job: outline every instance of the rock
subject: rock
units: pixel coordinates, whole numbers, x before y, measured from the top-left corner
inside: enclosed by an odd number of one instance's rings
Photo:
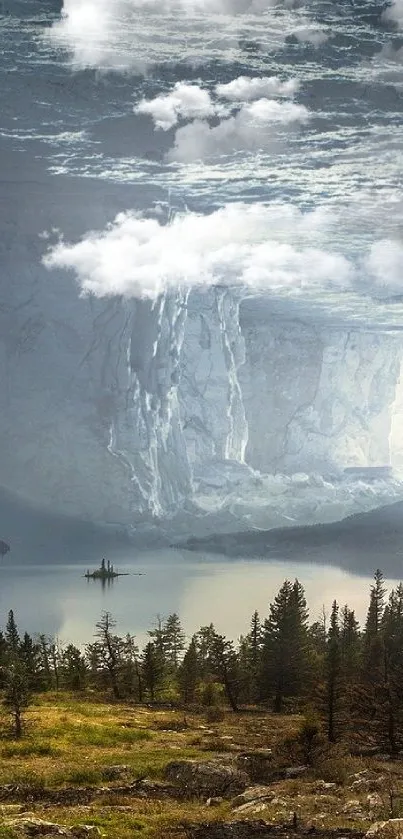
[[[369,790],[370,786],[370,780],[367,778],[359,778],[353,782],[349,788],[353,791],[365,791]]]
[[[351,799],[342,807],[342,812],[347,818],[352,819],[363,819],[367,818],[367,817],[362,808],[360,801],[357,799]]]
[[[102,776],[103,780],[111,781],[118,780],[124,778],[128,778],[132,774],[129,766],[124,764],[118,764],[105,767],[102,772]]]
[[[249,787],[232,801],[232,807],[237,808],[243,805],[265,800],[271,801],[276,795],[270,787],[261,785],[256,785],[258,786]]]
[[[26,815],[28,816],[5,820],[4,824],[16,832],[21,833],[29,837],[37,837],[41,836],[52,837],[68,837],[68,839],[90,839],[100,836],[100,831],[98,827],[94,825],[78,825],[70,828],[59,824],[37,818],[30,814]]]
[[[221,797],[209,797],[206,802],[207,806],[218,806],[222,804],[224,799]]]
[[[378,792],[373,792],[368,795],[366,800],[369,808],[372,811],[382,809],[384,805],[383,801],[381,797]]]
[[[316,791],[319,792],[323,792],[325,793],[336,789],[338,785],[334,782],[326,782],[323,780],[319,780],[316,785]]]
[[[287,779],[297,778],[306,773],[309,767],[305,765],[300,765],[298,766],[289,767],[284,770],[284,777]]]
[[[237,814],[253,815],[264,812],[267,807],[267,803],[264,801],[253,801],[245,803],[234,809],[234,813]]]
[[[231,823],[231,822],[195,825],[191,825],[186,828],[186,834],[189,839],[272,839],[273,835],[273,825],[264,821],[259,819],[257,820],[244,820]]]
[[[223,797],[229,798],[245,790],[249,780],[247,775],[239,770],[213,762],[179,761],[173,761],[168,764],[165,771],[165,778],[181,789],[186,796],[193,796],[207,798]]]
[[[268,781],[272,780],[275,775],[273,764],[273,756],[271,748],[259,750],[244,752],[238,755],[237,762],[238,768],[247,773],[253,782],[264,784]]]
[[[8,820],[5,823],[7,826],[17,831],[33,837],[46,835],[47,836],[62,836],[71,837],[71,832],[68,827],[36,818],[30,815],[28,817],[24,817]]]
[[[403,839],[403,818],[396,818],[383,821],[379,821],[372,825],[365,835],[369,839]]]

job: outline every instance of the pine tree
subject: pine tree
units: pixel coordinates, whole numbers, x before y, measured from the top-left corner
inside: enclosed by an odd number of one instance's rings
[[[222,635],[216,634],[214,640],[212,653],[213,663],[216,674],[224,686],[227,698],[231,707],[234,712],[238,712],[238,706],[237,702],[238,696],[239,682],[238,659],[232,642],[227,639]]]
[[[156,646],[153,642],[148,642],[141,656],[141,667],[143,682],[146,689],[149,693],[152,702],[155,701],[157,692],[162,680],[164,668],[164,661],[161,653],[161,649]]]
[[[63,683],[66,688],[73,691],[80,691],[84,690],[86,684],[87,670],[86,662],[84,657],[78,648],[71,643],[61,652],[61,667]]]
[[[376,570],[374,577],[374,582],[370,590],[370,599],[362,641],[362,648],[360,674],[360,680],[356,690],[355,728],[377,743],[383,740],[382,730],[383,726],[382,719],[385,709],[385,687],[386,683],[385,662],[384,616],[385,606],[385,590],[384,580],[381,570]]]
[[[113,633],[116,623],[110,612],[104,611],[99,622],[96,625],[96,645],[99,657],[108,676],[110,685],[115,699],[121,699],[121,691],[119,683],[119,676],[121,661],[122,639]]]
[[[211,623],[207,626],[202,626],[198,632],[194,635],[197,651],[201,678],[205,679],[214,674],[214,645],[216,636],[216,632],[213,624]]]
[[[124,686],[125,693],[131,696],[135,695],[141,703],[142,700],[142,684],[140,667],[139,662],[139,650],[134,637],[128,632],[124,639],[122,647],[122,682]]]
[[[301,696],[306,688],[308,661],[308,614],[304,591],[297,579],[293,584],[286,579],[270,607],[270,614],[264,625],[264,634],[261,675],[260,679],[262,694],[267,700],[272,696],[275,713],[282,711],[285,698]]]
[[[40,672],[40,664],[39,649],[38,645],[34,643],[30,635],[25,631],[23,639],[20,645],[19,656],[26,670],[29,683],[31,689],[41,689],[43,685]]]
[[[326,659],[325,658],[327,705],[326,709],[327,723],[327,731],[329,742],[335,742],[338,734],[342,680],[342,653],[339,623],[339,608],[336,601],[334,601],[331,610],[327,640]]]
[[[29,678],[25,666],[17,656],[8,665],[5,671],[3,702],[4,707],[7,709],[12,719],[14,737],[21,738],[23,731],[23,715],[25,710],[29,705],[31,701],[31,692],[29,684]]]
[[[244,700],[248,703],[254,703],[258,702],[260,698],[259,691],[259,675],[261,667],[261,660],[263,633],[261,624],[258,612],[256,610],[252,615],[249,632],[245,637],[241,636],[239,643],[239,652],[238,650],[241,691]]]
[[[9,610],[5,634],[6,644],[6,659],[3,671],[3,704],[12,717],[14,737],[21,738],[23,730],[23,713],[30,703],[31,699],[31,693],[29,676],[21,655],[21,644],[18,631],[12,610]]]
[[[382,714],[384,721],[386,738],[388,750],[393,754],[397,754],[403,745],[403,586],[401,582],[391,593],[388,604],[384,611],[383,620],[383,630],[385,657],[385,680],[384,689],[385,707]]]
[[[18,655],[20,644],[20,640],[18,631],[14,617],[13,609],[8,612],[8,618],[6,628],[5,635],[8,651],[8,657],[12,660],[18,657]]]
[[[199,665],[196,641],[193,637],[186,651],[182,662],[179,669],[179,685],[181,697],[184,703],[189,704],[195,702],[196,691],[199,678]]]
[[[163,627],[163,646],[165,662],[172,671],[177,671],[184,648],[185,644],[185,634],[182,628],[178,614],[172,613],[166,620]]]

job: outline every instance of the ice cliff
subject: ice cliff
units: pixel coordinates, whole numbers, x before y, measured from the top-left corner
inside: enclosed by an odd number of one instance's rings
[[[402,491],[386,481],[370,486],[339,479],[344,467],[403,463],[403,394],[399,384],[403,339],[397,334],[371,332],[279,315],[268,298],[248,297],[225,288],[169,294],[156,303],[112,298],[103,300],[80,297],[72,276],[47,271],[40,262],[47,245],[40,233],[57,225],[73,241],[90,225],[101,229],[117,210],[132,204],[132,192],[93,184],[90,191],[82,181],[70,181],[70,193],[62,179],[44,183],[40,172],[30,171],[30,180],[21,168],[21,158],[11,158],[5,169],[4,202],[0,203],[0,463],[1,485],[42,507],[96,521],[131,525],[157,517],[166,520],[182,511],[191,528],[195,512],[206,517],[206,527],[227,526],[231,517],[264,526],[289,521],[321,521],[389,501]],[[58,201],[62,189],[65,203]]]
[[[390,438],[402,353],[402,339],[392,335],[340,330],[272,318],[267,300],[242,300],[242,294],[219,288],[190,294],[170,293],[156,302],[80,299],[71,280],[61,280],[56,289],[52,278],[41,284],[36,277],[33,290],[13,287],[1,309],[1,465],[2,483],[10,489],[53,510],[74,513],[94,520],[133,524],[144,518],[171,516],[185,505],[213,512],[230,496],[248,495],[252,507],[251,484],[260,485],[258,472],[274,476],[313,473],[337,477],[346,466],[384,465],[391,462]],[[279,478],[272,500],[270,484],[260,484],[268,506],[275,502]]]

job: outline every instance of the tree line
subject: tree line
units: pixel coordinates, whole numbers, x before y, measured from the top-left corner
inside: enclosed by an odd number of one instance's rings
[[[86,690],[111,692],[114,698],[142,703],[163,701],[184,706],[216,706],[227,703],[233,711],[259,706],[277,713],[297,712],[314,713],[320,719],[330,744],[342,740],[396,753],[403,748],[403,583],[399,584],[387,597],[383,573],[377,569],[371,588],[365,625],[361,629],[353,609],[334,600],[329,615],[324,612],[319,620],[310,623],[304,588],[300,582],[285,580],[263,618],[255,611],[251,618],[249,631],[235,643],[217,632],[213,624],[202,626],[188,642],[177,613],[159,620],[148,633],[148,641],[140,651],[133,634],[117,635],[115,620],[110,612],[104,612],[96,625],[94,639],[82,650],[72,644],[61,646],[55,639],[40,635],[34,638],[27,633],[20,637],[13,612],[9,612],[5,631],[0,633],[0,685],[4,705],[11,715],[15,734],[21,736],[23,714],[35,692],[64,689],[79,692]]]

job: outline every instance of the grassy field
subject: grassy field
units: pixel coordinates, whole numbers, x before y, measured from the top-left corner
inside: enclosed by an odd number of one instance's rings
[[[36,794],[23,805],[16,789],[15,798],[10,790],[0,806],[0,838],[11,839],[13,834],[6,822],[16,814],[29,812],[40,818],[67,825],[96,824],[104,836],[113,839],[167,839],[182,836],[180,826],[184,823],[240,818],[227,800],[212,808],[206,801],[141,798],[115,792],[116,788],[140,778],[161,779],[167,764],[174,759],[232,759],[245,750],[270,748],[299,730],[301,720],[296,716],[276,716],[262,713],[236,714],[225,712],[221,721],[209,722],[205,714],[155,709],[131,705],[102,703],[91,696],[78,700],[64,693],[40,696],[26,714],[26,733],[21,741],[9,740],[5,734],[0,741],[0,793],[6,784],[29,786]],[[393,790],[393,806],[399,808],[400,792],[403,787],[403,770],[399,763],[346,758],[335,753],[330,761],[300,777],[277,781],[271,784],[272,797],[256,815],[248,813],[248,818],[260,818],[277,823],[289,823],[295,811],[302,825],[367,829],[375,818],[390,816],[390,791]],[[67,806],[55,800],[55,791],[67,790],[84,788],[97,789],[97,794],[84,805],[78,802]],[[107,781],[108,767],[125,764],[128,768],[128,780]],[[373,786],[355,773],[366,772],[374,779]],[[376,806],[369,800],[378,789]]]

